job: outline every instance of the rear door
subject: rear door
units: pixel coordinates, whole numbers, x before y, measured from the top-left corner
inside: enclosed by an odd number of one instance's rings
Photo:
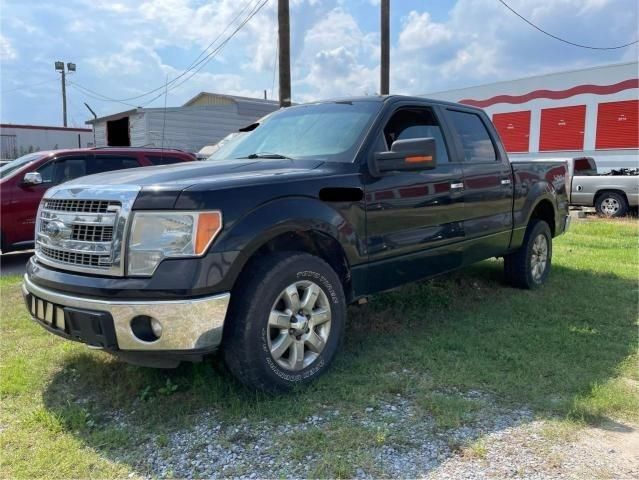
[[[447,136],[440,119],[440,112],[436,106],[409,104],[399,105],[384,120],[376,133],[377,143],[373,151],[388,151],[393,141],[407,139],[432,137],[436,140],[437,158],[437,167],[431,170],[404,172],[391,172],[379,178],[369,178],[366,182],[367,246],[370,261],[368,269],[369,291],[379,291],[455,268],[461,264],[461,251],[454,244],[463,241],[463,199],[461,191],[458,187],[462,180],[462,164],[454,160],[451,147],[446,141]]]
[[[463,164],[464,230],[466,241],[463,264],[472,263],[479,260],[503,254],[509,246],[513,222],[512,214],[513,188],[512,170],[505,152],[486,116],[474,110],[448,106],[446,117],[454,133],[459,159]]]

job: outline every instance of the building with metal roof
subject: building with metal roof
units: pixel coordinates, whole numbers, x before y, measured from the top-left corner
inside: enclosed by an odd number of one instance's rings
[[[280,104],[276,101],[205,92],[201,92],[180,107],[158,108],[137,108],[93,119],[85,122],[93,127],[96,147],[111,146],[131,146],[138,147],[147,146],[163,148],[174,148],[197,153],[203,146],[215,144],[229,134],[278,109]]]

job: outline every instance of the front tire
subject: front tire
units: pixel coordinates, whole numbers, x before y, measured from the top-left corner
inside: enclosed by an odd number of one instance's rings
[[[552,234],[549,226],[544,220],[532,219],[529,224],[526,231],[523,244],[519,250],[504,257],[504,268],[507,281],[515,287],[526,289],[534,289],[540,287],[546,280],[551,270],[552,252]]]
[[[322,374],[329,366],[336,352],[343,334],[346,315],[346,304],[340,279],[328,264],[319,258],[308,254],[292,252],[279,252],[264,257],[254,262],[240,279],[232,294],[232,303],[222,345],[225,362],[232,373],[243,383],[251,388],[272,393],[290,390],[296,386],[310,383]]]
[[[595,207],[598,214],[608,217],[622,217],[628,212],[628,204],[625,198],[621,195],[615,192],[604,192],[598,196]]]

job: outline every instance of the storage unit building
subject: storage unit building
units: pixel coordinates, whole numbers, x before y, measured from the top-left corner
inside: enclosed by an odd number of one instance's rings
[[[10,160],[35,151],[69,148],[92,147],[94,142],[92,129],[34,125],[0,124],[0,158]]]
[[[196,153],[204,146],[214,144],[229,134],[278,109],[279,103],[274,101],[202,92],[181,107],[161,108],[138,108],[88,121],[93,127],[97,146],[147,146],[165,148],[175,148]]]
[[[585,155],[594,157],[601,172],[622,167],[639,168],[639,63],[631,62],[537,76],[430,94],[426,97],[463,103],[483,108],[493,120],[508,152],[514,158],[565,158]]]

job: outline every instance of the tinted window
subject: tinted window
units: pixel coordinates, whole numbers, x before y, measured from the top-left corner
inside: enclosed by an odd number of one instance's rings
[[[19,170],[29,164],[43,157],[43,152],[37,152],[35,153],[27,154],[17,159],[13,160],[6,164],[0,167],[0,178],[6,178],[12,175]]]
[[[42,178],[43,182],[50,182],[52,181],[53,173],[55,162],[51,161],[41,167],[37,170],[40,174]]]
[[[396,140],[423,138],[434,138],[436,143],[437,155],[437,162],[441,163],[445,163],[449,161],[446,146],[441,128],[431,109],[407,109],[396,112],[391,118],[384,129],[384,138],[389,149]]]
[[[489,162],[496,161],[497,157],[494,146],[486,128],[479,115],[472,113],[453,111],[449,111],[449,115],[454,127],[458,134],[463,148],[464,156],[464,160],[468,162]]]
[[[87,169],[86,157],[71,157],[69,158],[65,158],[55,161],[53,171],[52,180],[54,184],[62,183],[88,174]]]
[[[182,163],[184,160],[180,158],[171,156],[164,155],[156,156],[147,156],[146,157],[152,165],[166,165],[178,163]]]
[[[590,158],[585,157],[583,158],[574,158],[574,170],[573,175],[578,176],[595,176],[598,174],[595,162]]]
[[[92,167],[92,173],[99,173],[117,170],[139,167],[140,165],[138,161],[135,157],[112,155],[96,155]]]

